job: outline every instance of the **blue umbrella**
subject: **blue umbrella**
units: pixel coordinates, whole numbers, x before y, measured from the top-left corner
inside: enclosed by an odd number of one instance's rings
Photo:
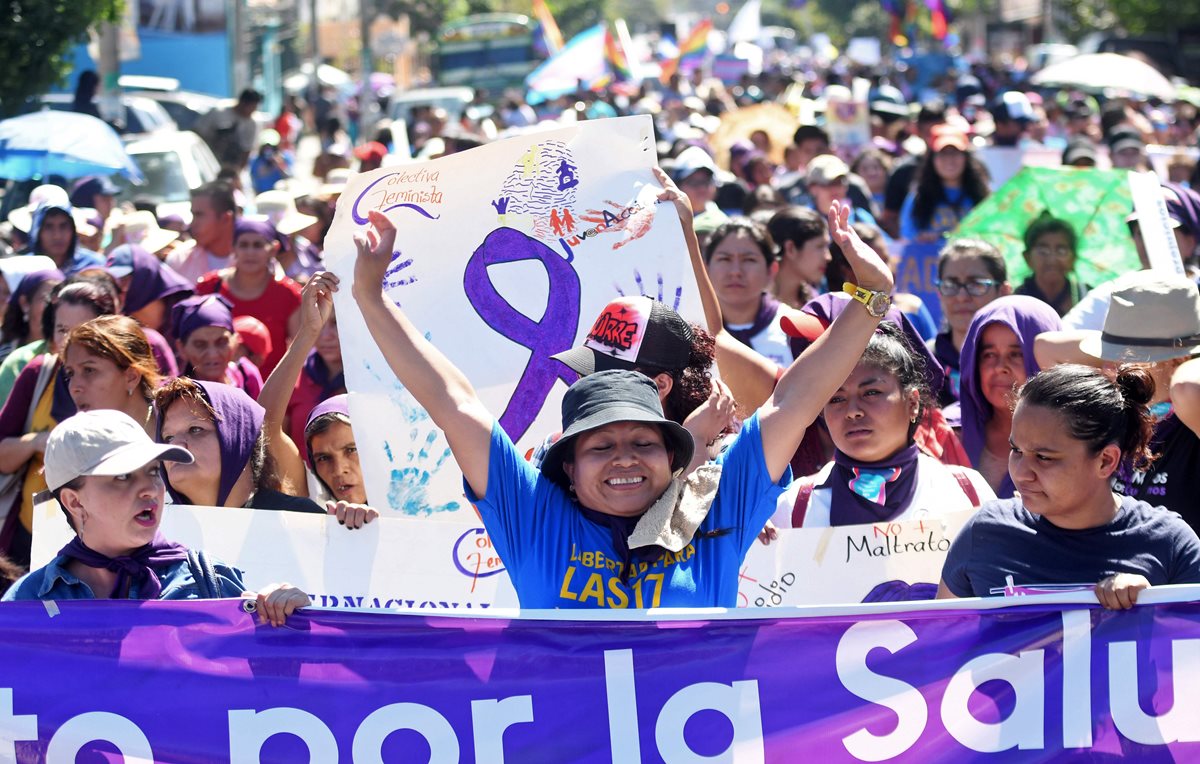
[[[86,114],[48,110],[0,121],[0,177],[18,180],[56,175],[71,179],[91,175],[106,175],[119,172],[137,183],[143,182],[142,174],[128,154],[116,132],[101,120]]]

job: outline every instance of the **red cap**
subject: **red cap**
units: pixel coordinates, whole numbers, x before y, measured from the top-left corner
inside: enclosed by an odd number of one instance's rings
[[[254,355],[264,358],[271,354],[273,346],[269,330],[260,320],[248,315],[234,317],[233,326],[242,344],[250,350]]]
[[[381,161],[388,153],[388,148],[380,142],[370,141],[354,149],[353,153],[356,158],[362,161],[370,160]]]
[[[964,152],[969,150],[970,144],[967,134],[962,130],[951,125],[942,124],[932,128],[931,150],[937,152],[945,148],[952,147]]]

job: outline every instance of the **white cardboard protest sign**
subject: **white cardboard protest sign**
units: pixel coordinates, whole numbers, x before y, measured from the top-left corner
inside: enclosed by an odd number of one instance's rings
[[[1164,273],[1185,276],[1186,272],[1163,197],[1163,191],[1158,178],[1153,171],[1129,173],[1129,183],[1142,238],[1151,269]]]
[[[439,522],[385,516],[360,529],[349,531],[330,517],[306,513],[171,505],[165,511],[161,530],[166,538],[213,555],[244,572],[246,585],[252,590],[274,582],[288,582],[308,592],[316,606],[419,609],[516,608],[516,593],[486,532],[478,522]],[[929,593],[937,584],[949,544],[971,513],[966,512],[905,522],[818,529],[780,529],[779,538],[766,547],[755,542],[740,570],[738,607],[767,607],[839,604],[902,600],[914,586]],[[47,564],[73,536],[54,500],[35,507],[32,561],[34,568]]]
[[[651,169],[657,154],[649,116],[579,123],[573,127],[530,133],[435,160],[382,169],[353,177],[342,194],[325,249],[325,263],[342,280],[336,301],[352,420],[370,504],[409,517],[474,518],[444,437],[395,378],[372,339],[351,295],[355,249],[352,236],[365,230],[367,210],[383,211],[398,228],[395,256],[385,279],[386,291],[419,329],[467,375],[481,398],[523,452],[561,428],[560,401],[575,373],[549,357],[582,342],[606,303],[617,296],[643,294],[663,301],[691,321],[702,324],[702,312],[677,213],[672,205],[656,203],[658,188]]]

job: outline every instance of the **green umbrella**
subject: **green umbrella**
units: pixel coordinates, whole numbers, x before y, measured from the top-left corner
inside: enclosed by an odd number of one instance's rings
[[[1005,257],[1010,281],[1015,287],[1032,274],[1024,258],[1024,234],[1029,225],[1045,213],[1066,221],[1075,229],[1078,243],[1075,274],[1083,283],[1093,286],[1141,267],[1132,237],[1125,222],[1133,207],[1126,171],[1083,168],[1024,167],[1006,183],[973,209],[961,222],[951,238],[979,238],[997,247]]]

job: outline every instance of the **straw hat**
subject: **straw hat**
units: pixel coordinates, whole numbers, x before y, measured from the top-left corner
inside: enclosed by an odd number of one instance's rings
[[[1129,363],[1150,363],[1200,354],[1200,295],[1195,284],[1185,277],[1147,271],[1129,275],[1121,288],[1113,292],[1102,332],[1089,332],[1080,343],[1081,352],[1107,361]]]
[[[115,215],[110,224],[113,229],[124,228],[124,243],[139,245],[149,252],[156,253],[178,239],[180,234],[175,231],[161,228],[154,214],[148,211],[141,210]]]
[[[59,186],[50,183],[35,187],[30,193],[29,202],[26,206],[14,209],[8,214],[8,221],[18,230],[26,234],[31,231],[33,215],[38,206],[45,203],[70,211],[77,230],[91,228],[90,218],[98,214],[94,208],[72,207],[66,190]]]
[[[278,232],[283,235],[290,235],[302,230],[317,222],[319,218],[302,213],[296,208],[294,197],[285,191],[277,190],[269,190],[257,195],[255,199],[255,207],[258,213],[270,220]]]

